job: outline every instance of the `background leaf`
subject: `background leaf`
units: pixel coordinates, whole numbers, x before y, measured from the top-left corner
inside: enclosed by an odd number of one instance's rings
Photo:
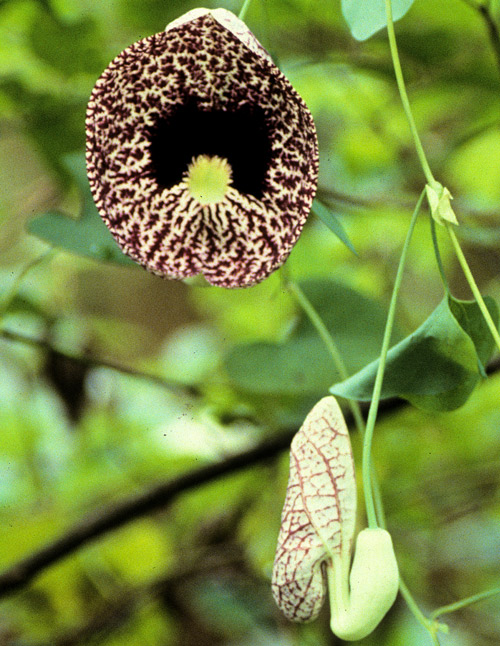
[[[322,221],[338,239],[354,253],[357,255],[353,245],[349,238],[336,214],[317,199],[315,199],[312,208],[312,212],[319,217]]]
[[[365,40],[387,25],[385,4],[385,0],[342,0],[342,12],[350,28],[353,37],[361,41]],[[413,4],[414,0],[392,0],[393,21],[398,20],[404,16]]]
[[[77,220],[56,211],[51,211],[37,216],[28,222],[27,227],[29,232],[56,246],[72,253],[85,256],[101,262],[110,262],[132,266],[138,265],[123,253],[101,218],[94,203],[88,184],[85,167],[85,159],[83,154],[72,154],[65,158],[66,165],[81,192],[83,201],[81,214]]]
[[[291,395],[321,395],[327,392],[336,371],[323,343],[307,317],[301,312],[296,326],[289,338],[283,343],[260,342],[237,345],[230,351],[225,360],[225,367],[233,386],[241,390],[258,394]],[[385,310],[376,302],[344,284],[329,279],[304,281],[300,286],[335,339],[348,370],[354,372],[360,369],[365,357],[376,357],[379,353],[385,322]],[[396,331],[394,338],[398,338],[400,332]]]
[[[382,398],[401,397],[426,410],[452,410],[464,404],[479,381],[484,371],[480,367],[489,357],[493,348],[493,341],[488,338],[477,303],[446,297],[416,331],[389,350],[382,390]],[[375,360],[349,379],[332,387],[329,392],[343,397],[367,401],[371,399],[379,360]],[[498,309],[493,299],[487,298],[486,303],[496,323],[498,322]]]

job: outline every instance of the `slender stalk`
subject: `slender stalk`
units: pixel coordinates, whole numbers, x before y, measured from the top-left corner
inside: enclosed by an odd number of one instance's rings
[[[298,284],[292,281],[288,281],[287,286],[292,295],[293,295],[308,317],[326,346],[342,381],[348,378],[349,375],[340,352],[332,336],[326,327],[323,321],[315,309]],[[372,485],[377,518],[380,527],[385,528],[385,515],[379,483],[374,472],[372,472]],[[363,439],[365,432],[365,424],[359,403],[355,400],[348,399],[347,402],[359,433]]]
[[[28,273],[34,268],[40,264],[46,259],[53,255],[54,251],[53,249],[49,249],[39,256],[28,262],[15,279],[12,284],[3,295],[3,297],[0,302],[0,317],[1,319],[8,309],[12,301],[18,292],[22,282]]]
[[[369,524],[375,522],[375,512],[370,488],[371,446],[374,422],[376,417],[380,392],[382,384],[385,360],[384,349],[388,344],[390,333],[388,334],[389,321],[394,308],[397,292],[399,288],[398,283],[406,249],[425,191],[424,189],[417,205],[403,250],[394,287],[384,338],[383,346],[367,423],[363,455],[363,477]],[[398,52],[393,22],[391,0],[385,0],[389,44],[397,83],[402,103],[410,128],[419,160],[429,186],[440,193],[443,188],[435,179],[429,165],[414,119],[407,93]],[[459,261],[488,326],[500,351],[500,336],[487,309],[449,222],[445,222]],[[428,620],[422,613],[402,579],[400,579],[400,590],[409,608],[416,618],[430,634],[434,646],[439,646],[438,630],[447,631],[447,626],[439,625],[435,619],[444,609],[437,610]],[[449,290],[442,264],[433,222],[432,235],[439,269],[447,294]],[[456,609],[458,603],[444,607],[445,612],[448,608]],[[478,599],[472,597],[467,600],[471,603]],[[495,36],[498,40],[498,31]]]
[[[432,188],[436,187],[437,183],[433,175],[426,157],[415,122],[407,93],[401,66],[396,40],[393,21],[391,0],[385,0],[387,21],[388,36],[392,60],[399,92],[404,110],[408,121],[418,156],[427,181]]]
[[[287,281],[287,287],[290,292],[304,311],[324,343],[332,359],[334,365],[341,379],[344,380],[349,377],[346,367],[339,350],[332,336],[326,327],[323,321],[307,297],[297,283],[293,281]],[[348,400],[348,404],[360,434],[363,435],[365,426],[360,407],[357,401],[352,400]]]
[[[435,220],[431,215],[430,220],[432,241],[434,246],[435,256],[441,278],[446,294],[450,295],[451,292],[447,281],[446,276],[443,265],[438,243],[436,229],[436,224]]]
[[[425,193],[425,189],[421,194],[413,213],[401,255],[395,281],[388,313],[377,372],[365,432],[363,448],[363,482],[368,526],[374,528],[378,526],[372,487],[372,475],[371,454],[374,428],[377,415],[385,369],[386,360],[393,328],[397,299],[401,285],[404,267],[410,242]]]
[[[493,589],[479,593],[453,603],[441,607],[437,609],[430,615],[430,619],[435,621],[441,615],[450,613],[488,598],[500,594],[500,587],[498,587]]]
[[[245,0],[243,5],[238,15],[239,19],[244,21],[245,19],[246,14],[248,10],[252,0]]]
[[[482,296],[472,274],[466,259],[463,253],[451,224],[447,223],[447,229],[451,239],[457,257],[470,288],[475,298],[487,325],[495,341],[495,344],[500,352],[500,335],[496,326],[485,304]]]
[[[444,627],[429,619],[423,614],[416,603],[402,578],[400,578],[399,587],[402,595],[412,613],[423,627],[429,632],[434,646],[441,646],[436,632],[442,627],[443,629]]]

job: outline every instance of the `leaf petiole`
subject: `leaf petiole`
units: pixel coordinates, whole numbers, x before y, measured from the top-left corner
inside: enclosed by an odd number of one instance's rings
[[[469,266],[460,246],[457,237],[451,225],[447,222],[446,226],[458,260],[471,290],[480,309],[486,323],[495,341],[495,344],[500,352],[500,335],[496,326],[490,314],[473,276]]]
[[[290,280],[285,284],[288,290],[303,310],[316,330],[326,347],[332,359],[333,363],[342,381],[349,377],[345,364],[335,341],[325,325],[323,321],[301,288],[296,282]],[[348,404],[356,424],[358,431],[363,435],[365,425],[358,401],[348,400]]]
[[[500,594],[500,587],[498,587],[493,589],[481,592],[461,600],[441,607],[432,612],[430,619],[434,621],[443,614],[448,614],[493,596]]]
[[[447,296],[452,294],[448,284],[442,260],[438,242],[437,237],[436,226],[436,222],[434,218],[430,217],[431,234],[435,255],[435,256],[443,286]]]

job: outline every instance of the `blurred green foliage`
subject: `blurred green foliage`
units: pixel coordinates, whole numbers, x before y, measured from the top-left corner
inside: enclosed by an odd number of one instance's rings
[[[87,244],[85,228],[95,214],[77,170],[84,151],[86,101],[101,70],[127,45],[158,30],[196,4],[188,1],[4,0],[0,5],[0,297],[1,330],[41,340],[54,349],[0,338],[0,569],[8,567],[105,505],[112,505],[148,487],[293,431],[311,406],[338,378],[318,337],[285,289],[281,271],[256,288],[230,291],[164,281],[125,263],[104,230]],[[329,631],[327,611],[311,626],[288,625],[272,603],[269,581],[288,472],[288,455],[282,455],[185,493],[166,509],[137,520],[90,543],[42,573],[31,584],[0,602],[0,642],[1,646],[84,644],[160,646],[188,645],[321,646],[337,643]],[[300,282],[340,345],[352,373],[376,358],[397,263],[411,212],[424,183],[396,91],[385,33],[379,32],[361,44],[352,38],[338,1],[253,0],[246,20],[312,109],[320,142],[320,199],[353,244],[356,256],[313,214],[286,266],[287,275]],[[500,438],[499,377],[479,378],[486,354],[477,318],[455,299],[444,313],[470,355],[451,356],[455,366],[466,367],[469,399],[454,412],[427,411],[409,406],[379,417],[373,452],[402,574],[425,612],[499,584],[500,561]],[[395,28],[416,120],[435,176],[452,191],[461,224],[458,233],[482,291],[500,298],[500,154],[500,70],[497,50],[475,0],[417,0]],[[398,306],[396,342],[415,331],[445,305],[425,214],[418,221]],[[500,599],[494,598],[445,617],[451,632],[440,637],[443,646],[487,646],[500,643]],[[428,637],[400,599],[378,630],[362,642],[368,646],[426,645]],[[440,235],[441,249],[452,292],[457,299],[471,298],[445,237]],[[52,223],[63,218],[68,237],[54,239]],[[238,12],[242,2],[223,0],[217,4]],[[46,240],[66,248],[46,256]],[[353,446],[359,464],[360,440],[354,432]],[[499,20],[498,3],[491,2],[492,20]],[[129,375],[111,368],[117,364],[130,367]]]

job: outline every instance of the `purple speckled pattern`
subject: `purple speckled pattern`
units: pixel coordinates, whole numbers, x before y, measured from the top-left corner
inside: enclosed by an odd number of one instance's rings
[[[312,116],[301,98],[257,42],[249,46],[250,31],[234,15],[221,9],[215,18],[210,11],[186,21],[176,21],[163,32],[150,36],[128,47],[112,61],[95,85],[87,108],[87,169],[91,189],[100,214],[124,252],[152,272],[168,278],[181,279],[201,274],[212,284],[228,288],[250,286],[261,281],[284,263],[304,226],[316,191],[318,168],[317,138]],[[215,112],[229,117],[239,111],[259,111],[265,126],[267,149],[260,191],[254,193],[231,186],[223,200],[214,204],[201,205],[193,198],[187,188],[187,167],[172,186],[159,180],[152,153],[152,144],[159,125],[182,115],[186,105],[195,116]],[[179,150],[170,147],[166,141],[164,155],[175,158]]]

